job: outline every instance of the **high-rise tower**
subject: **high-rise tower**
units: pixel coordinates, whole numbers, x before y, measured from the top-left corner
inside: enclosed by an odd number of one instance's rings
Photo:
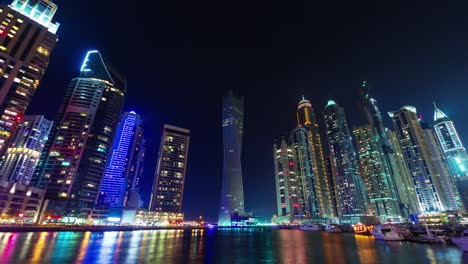
[[[462,201],[465,210],[468,210],[468,156],[452,120],[435,105],[434,120],[434,131],[444,156],[451,175],[453,177]]]
[[[393,151],[393,168],[395,184],[399,195],[401,205],[401,209],[404,216],[408,217],[412,214],[419,214],[419,205],[418,201],[413,184],[411,175],[406,163],[405,159],[396,134],[395,132],[389,129],[386,129],[387,136],[389,140],[391,147]]]
[[[381,141],[375,128],[372,125],[368,124],[355,128],[353,132],[359,157],[359,171],[364,180],[366,186],[369,199],[369,207],[370,213],[381,218],[382,221],[390,220],[395,221],[400,217],[400,212],[397,199],[394,191],[390,173],[386,164],[386,158],[382,149]]]
[[[141,117],[132,111],[124,113],[117,128],[111,152],[101,185],[100,194],[105,204],[112,208],[117,208],[121,207],[130,208],[138,208],[140,198],[138,185],[142,174],[145,149]]]
[[[245,214],[241,158],[242,148],[244,105],[243,98],[238,98],[233,95],[231,90],[228,95],[223,98],[222,129],[223,127],[223,155],[224,159],[223,166],[223,175],[221,195],[221,203],[219,213],[218,224],[224,226],[228,226],[232,224],[233,220],[237,216]]]
[[[296,165],[293,147],[288,137],[282,136],[276,139],[275,138],[274,149],[275,181],[276,185],[277,203],[278,216],[303,217],[303,211],[300,202],[299,194],[300,190],[298,186],[299,182],[298,176],[296,173]]]
[[[68,209],[67,214],[86,218],[92,210],[97,199],[101,183],[112,146],[116,128],[120,120],[126,89],[126,83],[124,77],[96,50],[87,52],[81,67],[80,76],[71,80],[62,103],[56,116],[50,139],[46,145],[46,149],[43,153],[40,164],[36,170],[35,185],[42,187],[47,187],[47,198],[51,200],[49,204],[49,209],[63,215],[65,205]]]
[[[316,201],[318,204],[318,214],[320,218],[333,218],[335,217],[330,190],[331,189],[324,157],[323,150],[319,128],[312,105],[309,101],[304,98],[298,103],[297,116],[298,126],[304,128],[308,131],[313,168],[313,186],[310,186],[315,189]]]
[[[188,153],[190,134],[189,130],[165,124],[163,130],[155,175],[149,209],[152,211],[174,213],[181,213],[185,179],[187,167]]]
[[[435,177],[441,186],[439,196],[442,202],[442,204],[445,210],[458,211],[462,207],[459,194],[454,182],[450,174],[445,161],[443,155],[440,150],[439,145],[435,137],[434,132],[431,126],[427,123],[420,120],[421,126],[424,132],[425,138],[430,152],[431,158],[433,162],[435,173]]]
[[[53,122],[46,119],[42,116],[36,115],[26,115],[24,120],[20,125],[0,165],[0,177],[4,180],[18,182],[25,185],[29,185],[40,156],[48,137]]]
[[[429,146],[423,130],[417,116],[416,108],[411,106],[403,106],[399,111],[389,112],[390,117],[392,118],[396,134],[402,150],[407,165],[412,177],[412,181],[418,198],[419,206],[419,211],[422,213],[445,211],[440,195],[442,186],[437,178],[437,173],[435,169],[433,160]]]
[[[14,0],[10,6],[0,5],[0,123],[0,156],[5,152],[20,123],[24,120],[24,115],[49,63],[50,57],[58,39],[56,34],[59,24],[51,22],[58,8],[52,1],[42,0]]]
[[[338,217],[349,217],[363,215],[367,214],[366,188],[362,179],[357,170],[356,163],[356,155],[346,119],[344,109],[337,104],[333,100],[329,100],[324,110],[324,116],[327,140],[330,151],[331,163],[331,171],[333,180]]]

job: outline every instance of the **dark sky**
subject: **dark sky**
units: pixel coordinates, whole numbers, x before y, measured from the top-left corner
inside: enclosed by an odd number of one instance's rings
[[[61,23],[59,30],[60,39],[45,77],[32,102],[29,114],[43,114],[52,118],[61,100],[68,81],[77,75],[82,58],[88,49],[98,49],[127,76],[128,86],[126,110],[134,110],[142,115],[148,141],[148,152],[144,178],[145,186],[145,198],[149,196],[162,127],[165,122],[190,129],[192,134],[184,200],[184,210],[188,219],[202,215],[211,220],[216,219],[219,202],[222,171],[221,96],[229,89],[234,89],[245,96],[245,129],[243,161],[246,209],[264,218],[268,218],[275,213],[275,199],[272,145],[274,137],[294,129],[296,104],[302,93],[310,100],[319,114],[329,96],[345,107],[351,126],[358,118],[356,103],[360,81],[366,79],[373,87],[373,95],[379,101],[382,112],[395,110],[406,104],[415,105],[428,121],[432,121],[432,100],[436,101],[456,123],[462,137],[468,139],[467,104],[468,86],[468,25],[467,6],[448,6],[438,0],[438,6],[427,1],[397,5],[393,2],[343,1],[339,4],[328,1],[212,1],[152,1],[88,0],[74,1],[56,0],[59,10],[55,20]]]

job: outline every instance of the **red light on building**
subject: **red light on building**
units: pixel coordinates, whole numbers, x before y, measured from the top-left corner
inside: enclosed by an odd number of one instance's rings
[[[25,214],[21,213],[17,215],[20,217],[23,217],[24,215]]]
[[[299,204],[298,203],[294,203],[293,206],[294,207],[299,207]]]

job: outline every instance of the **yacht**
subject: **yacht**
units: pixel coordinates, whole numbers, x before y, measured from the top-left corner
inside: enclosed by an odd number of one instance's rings
[[[328,224],[327,226],[326,224],[325,230],[326,232],[331,233],[337,233],[341,232],[341,228],[338,225],[334,224]]]
[[[454,237],[451,239],[453,243],[463,250],[464,252],[468,252],[468,229],[467,229],[463,232],[461,237]]]
[[[300,226],[299,227],[300,230],[307,231],[319,231],[321,230],[319,225],[312,223],[306,223]]]
[[[371,233],[374,237],[374,238],[378,240],[393,241],[401,241],[406,239],[403,236],[397,232],[397,229],[395,225],[385,224],[381,225],[379,225],[374,227]]]

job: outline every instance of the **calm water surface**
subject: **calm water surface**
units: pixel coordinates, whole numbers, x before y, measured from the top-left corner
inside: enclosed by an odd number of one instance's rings
[[[393,263],[468,263],[468,255],[455,247],[419,244],[406,242],[391,242],[375,241],[372,237],[356,236],[352,234],[330,234],[323,232],[305,232],[297,230],[273,230],[265,228],[260,229],[176,230],[164,230],[121,232],[40,232],[18,233],[0,233],[0,263],[142,263]]]

